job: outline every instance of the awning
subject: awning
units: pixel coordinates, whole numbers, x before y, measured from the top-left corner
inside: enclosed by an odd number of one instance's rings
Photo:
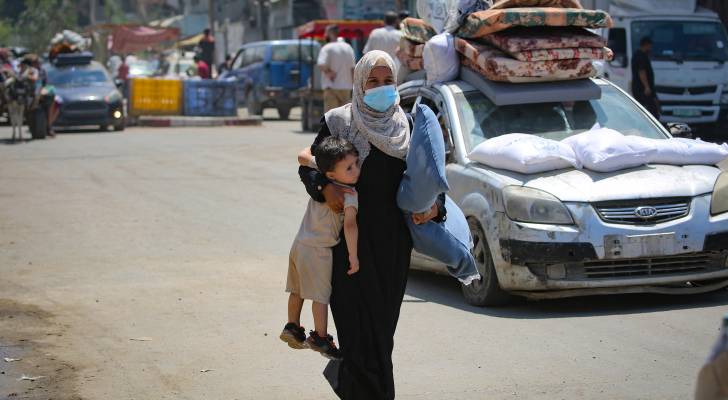
[[[144,50],[150,47],[164,42],[177,40],[179,36],[179,29],[175,28],[157,28],[145,26],[115,26],[112,31],[111,50],[118,53],[129,53]]]
[[[296,29],[299,38],[323,39],[326,27],[330,25],[337,25],[339,28],[339,36],[345,39],[362,39],[368,37],[372,30],[384,26],[382,21],[334,20],[313,20],[301,26]]]
[[[205,35],[201,33],[199,34],[198,34],[177,42],[177,47],[193,47],[197,45],[204,36]]]

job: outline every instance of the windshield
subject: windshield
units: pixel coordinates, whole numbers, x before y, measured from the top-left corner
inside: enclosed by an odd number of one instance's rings
[[[643,21],[632,23],[632,33],[631,37],[633,49],[638,49],[640,40],[645,37],[650,37],[653,42],[652,56],[656,60],[663,60],[716,61],[723,62],[728,61],[728,40],[723,26],[718,22],[711,22],[707,21],[697,22],[665,21]]]
[[[84,86],[104,84],[109,84],[111,81],[106,71],[99,69],[72,67],[60,69],[53,68],[48,71],[48,83],[57,86]]]
[[[309,44],[287,44],[285,45],[274,45],[271,49],[271,61],[299,61],[299,55],[303,62],[310,62],[317,59],[318,53],[318,46],[313,46]]]
[[[515,133],[532,134],[550,139],[559,140],[581,133],[596,127],[604,127],[613,129],[626,135],[630,135],[661,139],[666,137],[662,130],[651,121],[635,104],[631,99],[613,87],[603,85],[601,99],[588,101],[527,104],[503,106],[498,107],[479,91],[458,92],[454,94],[455,100],[458,105],[461,127],[468,152],[485,140],[506,134]]]

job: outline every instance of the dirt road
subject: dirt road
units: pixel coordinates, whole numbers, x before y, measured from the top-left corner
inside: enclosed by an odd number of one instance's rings
[[[56,139],[12,145],[0,144],[0,399],[333,399],[333,395],[321,375],[325,360],[311,351],[290,351],[277,337],[285,321],[286,296],[283,292],[289,247],[305,207],[306,195],[297,178],[295,152],[312,141],[313,135],[296,132],[299,123],[268,121],[260,128],[130,129],[123,133],[66,133]],[[398,399],[576,399],[684,399],[690,397],[697,371],[717,333],[721,315],[728,311],[728,292],[689,297],[617,296],[515,304],[507,308],[483,309],[464,305],[457,284],[450,278],[415,272],[411,275],[396,339],[394,360]],[[0,127],[0,138],[10,137],[8,129]],[[19,381],[23,375],[40,379]],[[4,362],[4,356],[22,360]],[[312,325],[308,313],[303,324]]]

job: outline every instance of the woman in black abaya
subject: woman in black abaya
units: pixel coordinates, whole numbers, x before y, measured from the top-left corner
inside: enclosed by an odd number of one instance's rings
[[[393,399],[395,395],[392,359],[393,339],[405,290],[412,248],[411,238],[402,213],[396,203],[396,194],[406,166],[404,160],[409,146],[410,128],[407,116],[400,106],[394,78],[394,63],[390,56],[380,51],[373,51],[366,54],[355,67],[352,103],[329,111],[325,116],[323,125],[311,148],[312,153],[320,141],[330,135],[342,137],[353,143],[360,152],[361,173],[356,188],[359,198],[359,207],[357,219],[359,231],[358,247],[360,271],[348,276],[348,254],[344,236],[333,250],[332,292],[330,302],[343,357],[342,361],[331,361],[324,373],[339,397],[346,400],[359,399],[366,400]],[[328,181],[314,169],[301,166],[299,173],[310,195],[317,201],[324,201],[334,210],[341,210],[343,191],[336,185],[328,185]],[[441,204],[436,204],[430,211],[413,217],[418,224],[445,214]]]

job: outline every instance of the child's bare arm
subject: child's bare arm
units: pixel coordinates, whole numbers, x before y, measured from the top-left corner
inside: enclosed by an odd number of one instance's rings
[[[349,255],[350,267],[348,274],[351,275],[355,273],[359,270],[358,249],[358,228],[356,219],[357,209],[353,207],[347,207],[344,211],[344,233],[347,245]]]
[[[315,157],[312,155],[310,147],[307,147],[301,151],[298,155],[298,161],[300,165],[313,168],[317,168],[315,161]]]

